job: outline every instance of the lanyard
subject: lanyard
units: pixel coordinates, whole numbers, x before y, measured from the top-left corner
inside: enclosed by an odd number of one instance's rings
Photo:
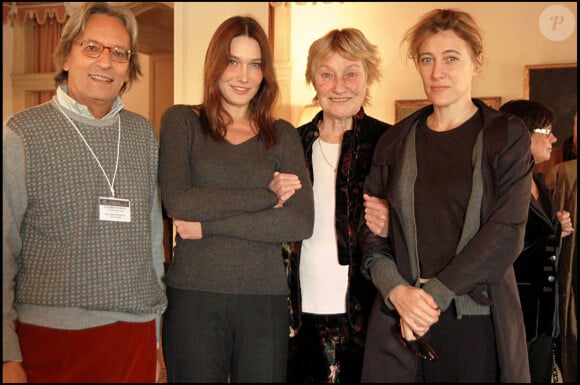
[[[111,182],[108,177],[106,173],[99,160],[86,140],[78,128],[70,118],[65,113],[57,102],[56,104],[61,113],[65,116],[75,129],[91,153],[98,164],[104,175],[106,179],[110,189],[113,198],[115,197],[114,184],[118,168],[119,157],[120,149],[121,127],[121,119],[119,113],[118,124],[118,134],[117,153],[117,157],[116,161],[114,174]]]

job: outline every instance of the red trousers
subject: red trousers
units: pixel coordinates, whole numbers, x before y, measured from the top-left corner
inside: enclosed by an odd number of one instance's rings
[[[69,382],[82,383],[127,382],[154,383],[156,370],[156,335],[155,320],[143,323],[118,322],[108,325],[80,330],[61,330],[19,323],[17,327],[23,359],[22,363],[29,382]]]

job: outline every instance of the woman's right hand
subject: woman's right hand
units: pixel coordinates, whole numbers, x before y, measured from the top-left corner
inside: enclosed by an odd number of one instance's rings
[[[282,207],[287,200],[293,195],[294,195],[295,191],[301,188],[301,184],[300,180],[297,175],[293,174],[275,172],[272,180],[268,186],[271,191],[275,193],[279,200],[277,205],[274,207]]]
[[[177,233],[178,233],[180,237],[184,239],[197,240],[202,239],[203,237],[201,222],[187,221],[177,219],[173,218],[173,224]]]
[[[410,341],[415,340],[417,336],[421,337],[428,331],[430,327],[438,321],[441,311],[431,295],[424,290],[420,288],[408,285],[398,285],[390,292],[389,299],[399,314],[401,319],[403,337]]]

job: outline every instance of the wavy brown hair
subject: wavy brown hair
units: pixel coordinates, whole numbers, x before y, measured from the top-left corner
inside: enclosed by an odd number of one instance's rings
[[[418,22],[405,33],[401,44],[408,43],[407,57],[413,60],[416,65],[418,64],[420,52],[420,47],[427,38],[439,32],[449,30],[454,32],[467,43],[471,50],[472,57],[477,64],[483,65],[484,41],[483,35],[472,16],[465,12],[455,9],[435,9],[422,16]]]
[[[273,109],[279,94],[279,87],[276,77],[273,60],[267,35],[261,26],[254,18],[247,16],[234,16],[224,21],[213,34],[206,53],[204,68],[204,88],[203,103],[193,107],[198,113],[205,133],[217,140],[224,140],[227,126],[233,119],[229,113],[222,107],[222,95],[219,88],[219,79],[227,67],[231,57],[230,48],[231,41],[237,36],[246,36],[257,41],[261,50],[261,66],[263,77],[257,93],[250,102],[248,112],[248,117],[257,131],[258,137],[270,148],[277,143],[278,137],[274,122]]]

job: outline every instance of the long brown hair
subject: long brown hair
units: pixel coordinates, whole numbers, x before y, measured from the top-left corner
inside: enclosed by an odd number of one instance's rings
[[[231,57],[230,46],[232,39],[239,36],[246,36],[257,41],[261,50],[261,64],[263,79],[257,93],[250,102],[248,112],[250,120],[257,130],[259,139],[265,143],[267,148],[274,146],[279,139],[274,124],[273,109],[279,94],[279,86],[277,81],[268,39],[264,30],[254,18],[247,16],[234,16],[224,21],[217,29],[211,39],[206,54],[204,68],[204,89],[203,104],[194,107],[199,113],[204,132],[217,140],[224,140],[227,126],[233,119],[230,114],[225,111],[221,102],[221,94],[218,83],[221,75],[225,70]]]

